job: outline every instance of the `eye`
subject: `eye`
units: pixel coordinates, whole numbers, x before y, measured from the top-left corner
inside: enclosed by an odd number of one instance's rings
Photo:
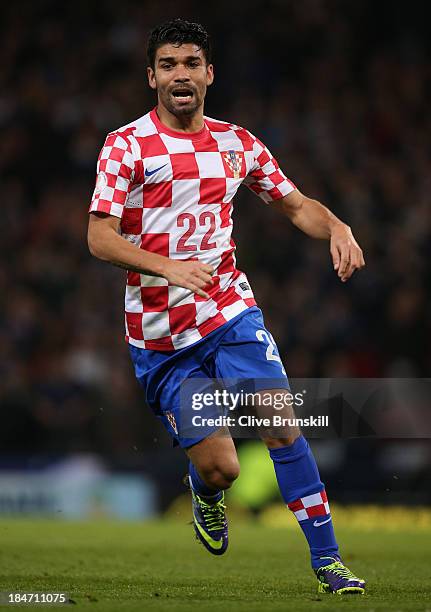
[[[172,68],[172,64],[162,64],[161,67],[164,70],[170,70]]]
[[[200,63],[196,61],[192,61],[194,62],[190,62],[189,65],[191,68],[195,68],[199,67]]]

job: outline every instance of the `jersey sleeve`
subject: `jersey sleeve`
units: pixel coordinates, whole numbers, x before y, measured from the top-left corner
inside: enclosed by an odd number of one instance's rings
[[[248,132],[253,142],[254,163],[250,171],[244,181],[244,184],[262,199],[266,204],[282,198],[287,195],[297,187],[287,178],[281,170],[276,159],[272,155],[266,146],[257,138]]]
[[[89,210],[89,212],[103,212],[121,218],[123,214],[123,210],[133,183],[134,173],[134,160],[133,153],[130,141],[119,134],[113,133],[108,135],[99,156],[97,164],[97,173],[96,184]]]

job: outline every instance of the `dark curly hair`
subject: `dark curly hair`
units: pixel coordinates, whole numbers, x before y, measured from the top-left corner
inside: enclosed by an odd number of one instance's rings
[[[209,35],[201,24],[188,21],[180,18],[177,18],[166,22],[154,28],[150,33],[147,45],[147,56],[149,64],[154,71],[155,65],[155,57],[157,49],[166,44],[180,45],[190,43],[197,45],[204,53],[207,64],[211,62],[211,47]]]

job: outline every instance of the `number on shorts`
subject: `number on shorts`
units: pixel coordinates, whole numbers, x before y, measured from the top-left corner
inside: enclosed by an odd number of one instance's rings
[[[266,359],[269,361],[275,361],[279,363],[281,367],[283,375],[286,375],[286,373],[280,357],[276,352],[276,347],[274,339],[268,331],[260,329],[260,330],[256,331],[256,336],[258,340],[262,342],[266,341],[268,345],[266,352]]]

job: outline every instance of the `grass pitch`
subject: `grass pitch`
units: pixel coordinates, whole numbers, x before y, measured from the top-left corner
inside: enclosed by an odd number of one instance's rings
[[[244,520],[232,519],[229,551],[223,557],[213,557],[194,539],[191,525],[168,519],[142,523],[129,523],[103,520],[77,523],[42,520],[4,520],[0,522],[0,591],[44,592],[67,592],[76,604],[76,608],[107,612],[130,611],[216,611],[230,612],[285,611],[384,610],[393,612],[410,610],[431,612],[431,537],[428,531],[400,530],[395,532],[339,528],[337,532],[345,562],[359,575],[367,580],[369,593],[365,596],[351,596],[317,595],[315,577],[310,571],[306,544],[301,531],[270,527]],[[29,610],[28,606],[0,607],[6,610],[18,609]]]

